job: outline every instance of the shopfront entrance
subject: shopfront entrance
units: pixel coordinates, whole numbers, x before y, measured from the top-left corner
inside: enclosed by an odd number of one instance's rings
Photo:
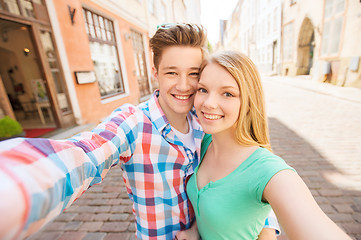
[[[13,115],[21,124],[25,129],[34,128],[52,128],[56,127],[52,110],[49,99],[49,94],[45,85],[46,84],[40,68],[41,64],[37,55],[35,46],[29,30],[30,27],[23,24],[0,19],[0,29],[1,33],[0,50],[0,74],[3,86],[3,91],[1,95],[8,98],[11,108]]]
[[[4,2],[0,1],[0,113],[0,117],[7,115],[19,121],[24,129],[54,129],[63,127],[74,124],[74,119],[68,99],[66,87],[64,83],[62,71],[58,60],[56,47],[53,40],[51,27],[44,2],[40,0],[36,1],[24,1]]]

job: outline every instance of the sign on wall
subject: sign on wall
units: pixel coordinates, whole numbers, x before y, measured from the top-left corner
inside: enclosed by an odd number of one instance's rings
[[[92,83],[96,81],[96,76],[94,71],[82,71],[80,72],[75,72],[76,79],[78,84],[83,84]]]

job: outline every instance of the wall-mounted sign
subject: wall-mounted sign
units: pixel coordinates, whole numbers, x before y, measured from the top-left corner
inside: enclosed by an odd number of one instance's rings
[[[80,72],[75,72],[76,79],[78,84],[83,84],[92,83],[96,81],[96,77],[95,72],[91,71],[84,71]]]

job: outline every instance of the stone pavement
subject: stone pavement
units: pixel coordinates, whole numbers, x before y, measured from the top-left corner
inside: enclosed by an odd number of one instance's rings
[[[290,165],[294,167],[306,183],[322,210],[354,239],[361,240],[361,115],[361,89],[342,88],[314,82],[307,78],[295,78],[273,77],[264,79],[264,83],[270,126],[271,142],[275,153],[283,157]],[[94,186],[85,193],[68,209],[48,225],[41,231],[29,238],[30,240],[41,239],[61,240],[70,239],[106,239],[134,239],[134,219],[132,212],[131,203],[127,196],[119,167],[115,167],[108,173],[102,184]],[[288,239],[283,234],[278,238],[283,240]]]
[[[310,189],[312,193],[322,210],[354,239],[361,239],[361,116],[361,90],[352,88],[342,88],[331,85],[314,82],[306,78],[295,78],[273,77],[264,79],[263,83],[265,88],[266,100],[270,125],[271,142],[274,152],[284,158],[290,165],[294,167]],[[279,239],[287,239],[285,236]]]

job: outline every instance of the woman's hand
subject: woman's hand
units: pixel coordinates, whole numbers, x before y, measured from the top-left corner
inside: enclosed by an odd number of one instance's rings
[[[263,228],[258,237],[258,240],[277,240],[276,234],[276,230],[272,228]]]

